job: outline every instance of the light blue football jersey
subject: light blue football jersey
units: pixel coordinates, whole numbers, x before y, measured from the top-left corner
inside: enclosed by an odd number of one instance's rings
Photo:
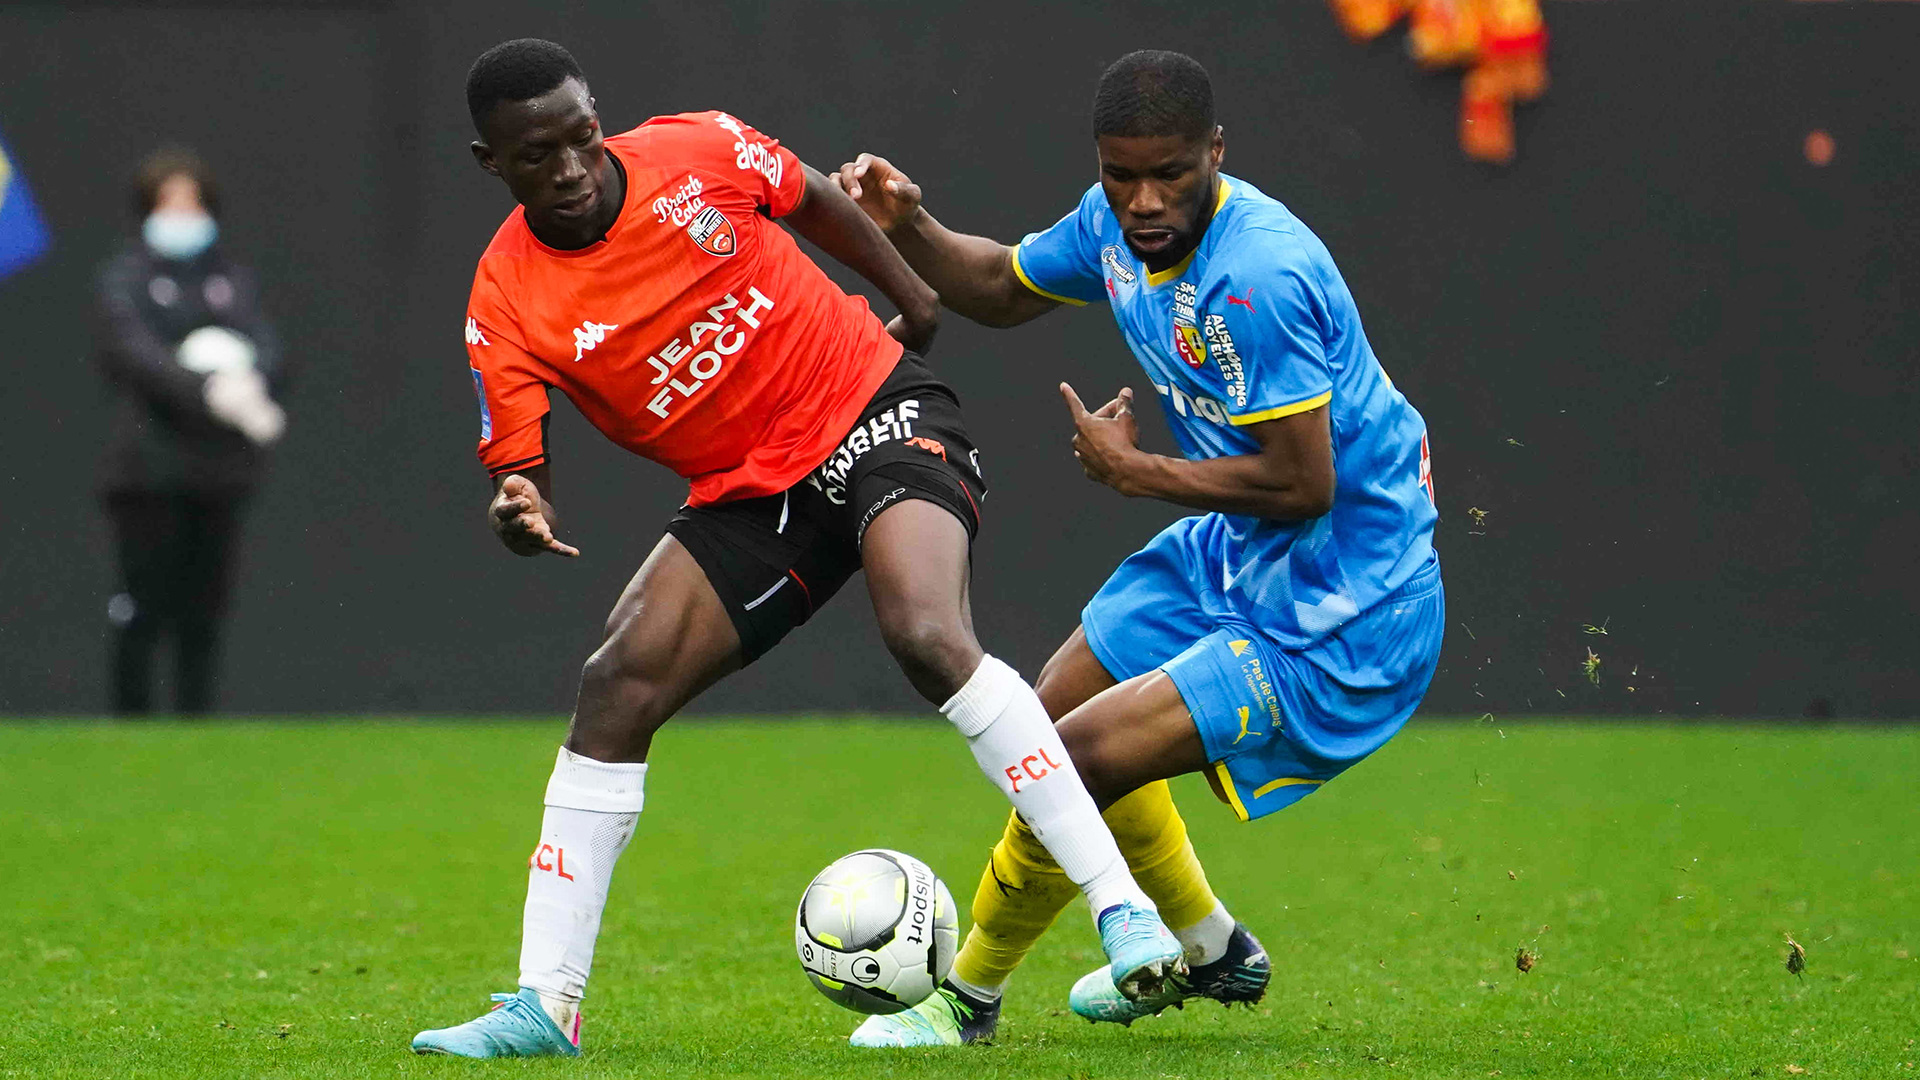
[[[1189,460],[1251,454],[1261,449],[1245,426],[1329,405],[1336,483],[1333,509],[1321,518],[1296,523],[1220,514],[1219,528],[1193,529],[1194,542],[1210,546],[1193,561],[1220,575],[1205,587],[1283,648],[1302,648],[1318,641],[1392,592],[1433,559],[1434,507],[1425,421],[1385,375],[1366,338],[1352,297],[1323,243],[1283,205],[1242,180],[1221,174],[1215,213],[1195,251],[1175,267],[1152,274],[1131,251],[1098,183],[1088,189],[1077,208],[1048,230],[1028,235],[1014,251],[1013,265],[1022,282],[1044,295],[1076,306],[1106,300],[1129,347],[1151,380],[1181,451]]]

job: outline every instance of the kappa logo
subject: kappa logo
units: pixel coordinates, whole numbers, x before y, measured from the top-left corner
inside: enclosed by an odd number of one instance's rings
[[[937,440],[921,436],[916,436],[905,440],[906,445],[917,447],[940,457],[943,461],[947,460],[946,449],[942,443]]]
[[[490,341],[485,336],[479,328],[475,319],[471,316],[466,319],[465,326],[465,341],[470,346],[483,346],[490,345]]]
[[[618,329],[620,324],[601,324],[588,321],[572,331],[576,346],[575,362],[579,362],[586,351],[590,351],[605,340],[608,333]]]
[[[708,206],[686,226],[687,235],[703,250],[717,257],[727,257],[732,255],[736,248],[736,237],[730,221],[718,208]]]

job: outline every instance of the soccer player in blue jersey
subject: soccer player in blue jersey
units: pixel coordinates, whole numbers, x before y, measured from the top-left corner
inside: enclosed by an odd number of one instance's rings
[[[1105,967],[1084,976],[1069,994],[1073,1010],[1089,1019],[1127,1023],[1193,997],[1252,1003],[1264,993],[1271,971],[1263,947],[1211,893],[1165,779],[1200,771],[1242,820],[1260,818],[1297,802],[1384,744],[1415,710],[1436,668],[1444,620],[1425,423],[1383,371],[1366,340],[1353,299],[1323,244],[1281,203],[1220,169],[1225,147],[1205,69],[1177,52],[1141,51],[1124,56],[1103,74],[1093,107],[1100,179],[1059,223],[1012,246],[947,230],[921,206],[921,189],[886,160],[864,154],[835,175],[951,310],[990,326],[1013,326],[1062,307],[1106,302],[1161,403],[1181,452],[1177,458],[1140,450],[1130,389],[1090,412],[1066,383],[1060,387],[1076,431],[1072,448],[1088,476],[1126,495],[1156,498],[1201,512],[1173,523],[1121,565],[1082,612],[1081,625],[1046,665],[1037,689],[1141,885],[1187,948],[1191,974],[1141,1002],[1119,996]],[[867,1020],[852,1037],[856,1046],[949,1045],[991,1038],[1006,977],[1076,892],[1016,813],[993,852],[973,902],[974,926],[945,986],[915,1010]]]

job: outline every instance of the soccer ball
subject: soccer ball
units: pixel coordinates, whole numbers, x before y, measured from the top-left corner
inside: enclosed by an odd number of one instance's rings
[[[820,992],[842,1007],[868,1014],[896,1014],[930,997],[950,970],[957,947],[957,916],[949,889],[925,863],[898,851],[869,848],[839,859],[814,878],[802,896],[796,916],[795,944],[803,969]]]

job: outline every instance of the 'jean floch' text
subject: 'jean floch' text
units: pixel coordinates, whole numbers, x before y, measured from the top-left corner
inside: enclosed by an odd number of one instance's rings
[[[667,418],[678,394],[680,400],[688,399],[722,370],[727,358],[736,354],[745,346],[750,330],[758,329],[765,314],[774,307],[775,301],[753,286],[748,287],[749,302],[745,307],[730,293],[707,310],[705,319],[691,323],[684,337],[675,338],[647,360],[656,372],[652,385],[665,384],[647,405],[648,410],[662,418]],[[683,381],[681,375],[690,376],[691,382]]]

